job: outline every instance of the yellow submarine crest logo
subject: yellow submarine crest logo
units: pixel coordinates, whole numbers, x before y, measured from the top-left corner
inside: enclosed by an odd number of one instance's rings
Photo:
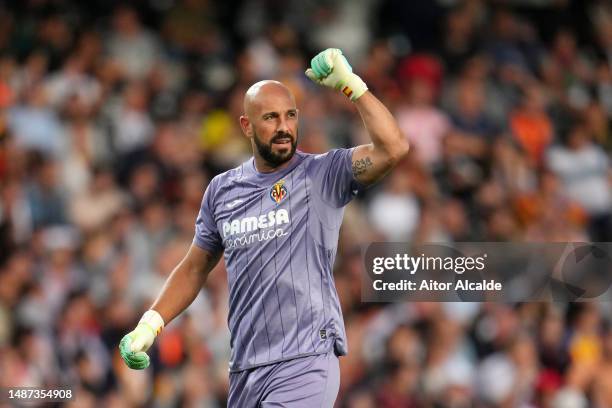
[[[280,180],[273,185],[270,191],[270,197],[276,204],[280,204],[285,198],[288,195],[288,191],[284,184],[285,184],[285,180]]]

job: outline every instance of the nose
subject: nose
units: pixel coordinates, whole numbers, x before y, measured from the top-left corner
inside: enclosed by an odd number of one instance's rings
[[[279,120],[278,125],[276,130],[277,132],[290,133],[290,130],[288,122],[286,118],[282,117],[280,117]]]

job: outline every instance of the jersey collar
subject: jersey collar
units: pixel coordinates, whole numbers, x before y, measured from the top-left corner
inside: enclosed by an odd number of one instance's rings
[[[282,178],[294,169],[303,159],[305,155],[300,150],[296,150],[288,165],[281,170],[264,173],[257,171],[255,165],[254,156],[249,161],[245,163],[244,168],[249,177],[254,179],[257,183],[273,183],[277,181]]]

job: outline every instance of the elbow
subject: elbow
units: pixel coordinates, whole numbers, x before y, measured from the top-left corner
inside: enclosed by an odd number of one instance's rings
[[[410,144],[408,140],[404,135],[400,133],[399,146],[398,148],[399,152],[400,160],[406,157],[408,154],[410,150]]]
[[[406,137],[400,132],[398,132],[398,136],[393,144],[387,149],[389,156],[390,161],[392,165],[396,165],[403,159],[406,157],[410,149],[409,143]]]

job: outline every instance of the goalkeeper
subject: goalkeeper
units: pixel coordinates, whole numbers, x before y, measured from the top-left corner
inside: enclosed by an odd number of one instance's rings
[[[283,84],[275,81],[261,81],[251,86],[244,96],[244,113],[239,119],[243,134],[252,141],[253,157],[238,167],[214,177],[205,192],[195,226],[194,240],[185,257],[172,272],[155,302],[143,316],[136,328],[122,339],[119,348],[123,359],[132,369],[145,369],[149,364],[147,351],[164,326],[189,306],[206,280],[208,274],[223,253],[228,276],[229,296],[229,328],[231,333],[230,384],[228,403],[229,407],[333,407],[339,388],[338,356],[346,355],[348,349],[343,318],[332,272],[344,207],[360,190],[382,178],[409,150],[393,116],[355,73],[339,49],[327,49],[313,58],[306,74],[315,83],[340,91],[353,102],[371,139],[371,143],[348,149],[336,149],[317,156],[296,151],[298,136],[298,112],[293,95]]]

